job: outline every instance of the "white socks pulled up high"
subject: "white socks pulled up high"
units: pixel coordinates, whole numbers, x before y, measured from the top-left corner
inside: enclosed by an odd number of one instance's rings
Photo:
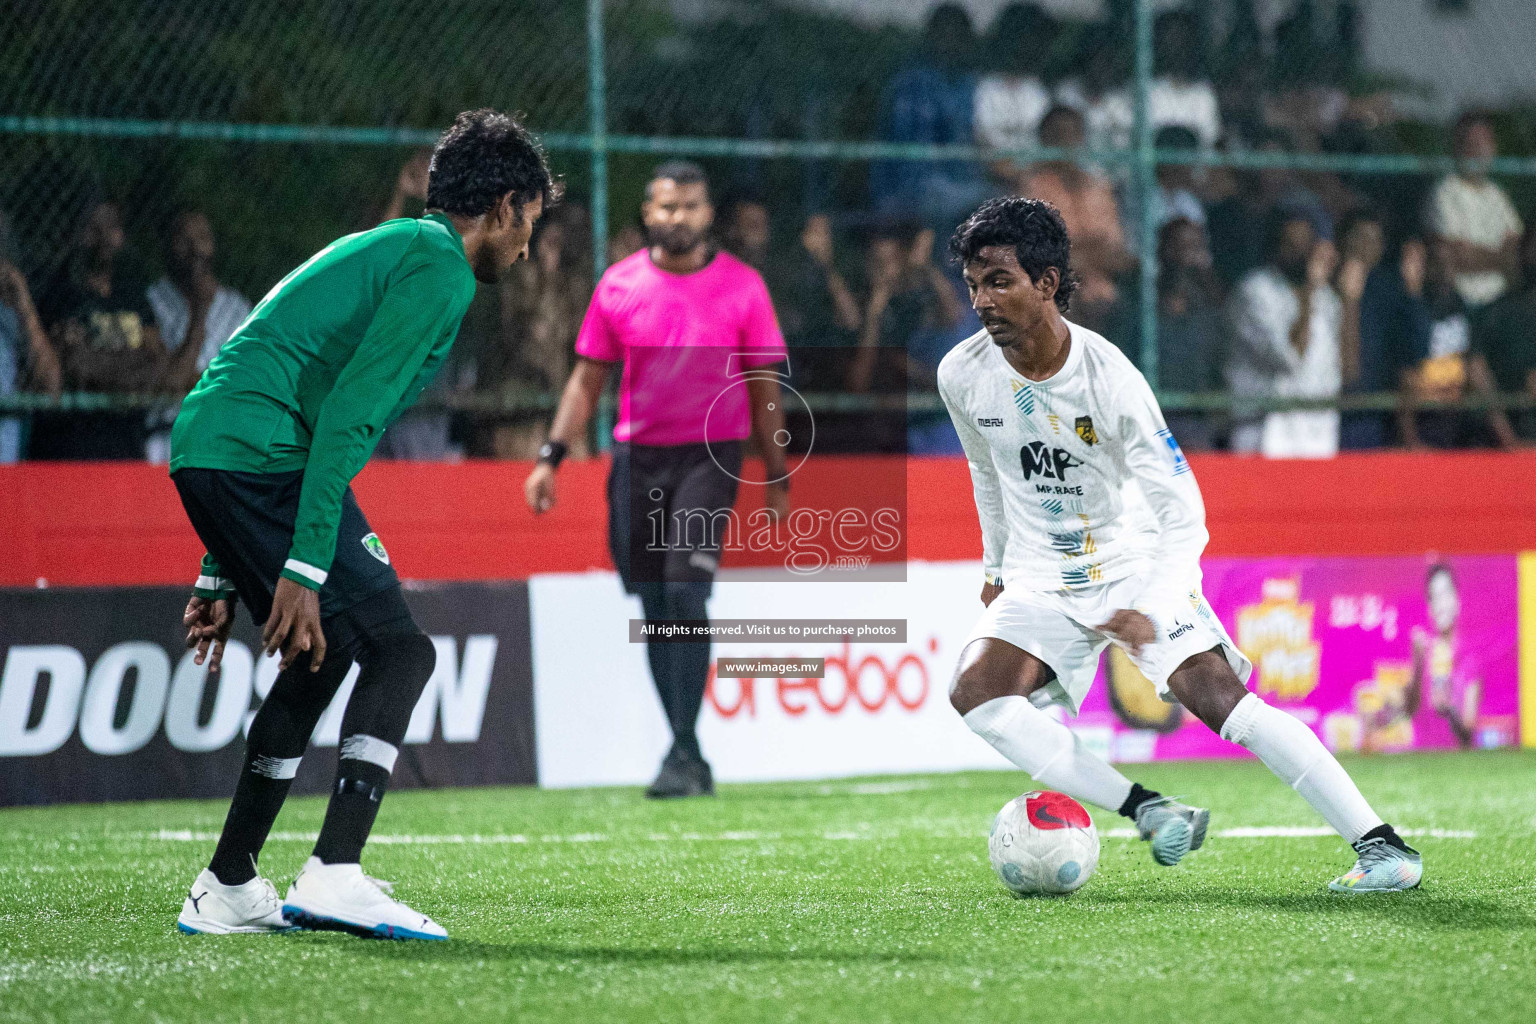
[[[1118,811],[1129,795],[1132,785],[1130,780],[1088,750],[1072,731],[1021,696],[1011,695],[992,699],[964,714],[964,720],[971,729],[1042,786],[1062,792],[1076,799],[1113,811]]]
[[[1249,693],[1235,707],[1221,729],[1222,738],[1241,745],[1256,755],[1274,774],[1293,788],[1347,841],[1353,842],[1384,823],[1367,802],[1349,775],[1308,726],[1283,711],[1270,706],[1255,694]]]
[[[1221,736],[1250,750],[1280,779],[1293,788],[1347,841],[1353,842],[1383,824],[1348,774],[1308,726],[1250,693],[1238,703],[1221,729]],[[1011,695],[988,701],[964,715],[965,724],[1041,785],[1106,809],[1118,811],[1131,791],[1131,781],[1087,750],[1072,731],[1021,696]]]

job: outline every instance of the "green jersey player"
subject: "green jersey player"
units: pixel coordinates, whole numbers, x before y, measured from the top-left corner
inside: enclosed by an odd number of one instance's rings
[[[281,652],[281,671],[249,728],[245,761],[211,866],[193,884],[177,925],[188,933],[223,933],[326,927],[396,938],[445,938],[443,928],[390,896],[360,870],[360,857],[414,708],[435,666],[435,647],[412,620],[386,550],[355,503],[349,484],[368,459],[385,427],[414,402],[452,345],[478,281],[492,282],[526,252],[533,224],[559,193],[537,142],[513,117],[484,109],[460,115],[433,150],[424,216],[392,221],[332,243],[278,283],[231,337],[182,406],[172,434],[171,477],[207,553],[183,620],[198,663],[217,671],[237,597],[263,627],[266,654]],[[255,862],[293,779],[311,734],[355,660],[361,668],[342,720],[339,771],[315,851],[281,902]]]

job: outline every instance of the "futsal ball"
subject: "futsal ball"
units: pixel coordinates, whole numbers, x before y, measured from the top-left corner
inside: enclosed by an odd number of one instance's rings
[[[996,815],[989,838],[990,863],[1005,886],[1020,895],[1067,895],[1084,885],[1094,875],[1099,857],[1099,838],[1088,813],[1081,804],[1059,791],[1031,791],[1012,800]]]

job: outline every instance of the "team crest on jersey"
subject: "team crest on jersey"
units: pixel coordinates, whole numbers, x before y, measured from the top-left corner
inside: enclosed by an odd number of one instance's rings
[[[390,558],[382,542],[376,533],[371,532],[362,538],[361,543],[371,555],[386,565],[390,564]]]
[[[1075,431],[1082,441],[1089,446],[1097,445],[1098,439],[1094,425],[1090,416],[1085,415],[1075,418]]]

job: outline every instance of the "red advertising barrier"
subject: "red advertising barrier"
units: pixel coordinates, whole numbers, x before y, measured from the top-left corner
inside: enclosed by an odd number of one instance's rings
[[[1468,453],[1382,453],[1349,455],[1326,461],[1274,461],[1222,455],[1190,457],[1206,500],[1213,555],[1304,555],[1425,553],[1507,553],[1536,548],[1536,454]],[[404,577],[440,580],[490,580],[607,567],[605,460],[567,464],[560,473],[559,505],[544,517],[533,517],[521,497],[528,464],[485,462],[454,464],[377,462],[365,469],[354,485],[360,502]],[[185,584],[194,575],[201,550],[163,467],[132,463],[61,464],[33,463],[0,467],[0,587],[31,587],[40,579],[54,585]],[[909,559],[937,561],[979,558],[979,534],[966,465],[959,459],[913,458],[906,463]],[[816,473],[797,474],[791,500],[798,506],[820,507],[848,492],[851,479],[889,480],[894,463],[884,458],[828,457],[815,460]],[[760,490],[748,486],[741,497],[743,515],[760,501]]]

